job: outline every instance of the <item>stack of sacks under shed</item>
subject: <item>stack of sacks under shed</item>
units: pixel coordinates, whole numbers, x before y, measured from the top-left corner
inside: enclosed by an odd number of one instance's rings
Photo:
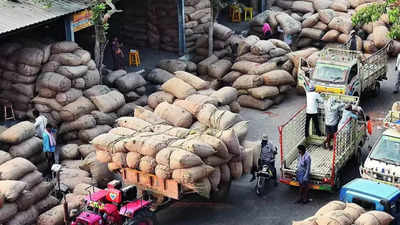
[[[245,140],[249,123],[241,119],[240,115],[217,107],[222,98],[218,98],[200,94],[205,91],[197,91],[192,85],[200,88],[193,83],[206,85],[205,81],[199,81],[197,77],[196,82],[186,79],[196,77],[185,74],[185,78],[172,78],[162,85],[163,95],[167,94],[172,95],[172,100],[167,100],[156,102],[154,112],[138,106],[135,110],[134,117],[122,117],[117,120],[118,127],[113,129],[109,133],[98,136],[91,142],[96,149],[96,156],[99,161],[108,163],[109,170],[113,171],[123,168],[137,169],[143,172],[153,174],[165,179],[173,179],[182,184],[187,188],[196,191],[205,197],[209,197],[211,190],[217,191],[219,187],[233,179],[239,179],[243,173],[249,173],[253,164],[253,158],[259,156],[260,146]],[[219,93],[224,97],[224,93]]]
[[[187,53],[192,53],[196,48],[196,41],[201,37],[208,34],[208,29],[211,16],[210,0],[185,0],[185,6],[184,10],[185,16],[185,35],[186,47]]]
[[[21,157],[30,157],[29,160],[41,154],[41,142],[37,143],[39,139],[33,136],[35,131],[32,123],[28,122],[22,122],[8,129],[0,134],[0,141],[11,145],[9,152],[0,150],[0,224],[10,225],[31,224],[36,224],[36,220],[39,215],[54,206],[58,204],[58,200],[50,195],[53,186],[50,182],[45,182],[42,174],[34,164],[28,160]],[[39,145],[39,152],[37,152],[38,147]]]
[[[1,77],[0,86],[0,102],[8,102],[12,103],[16,117],[19,119],[25,119],[27,115],[27,112],[33,108],[31,101],[35,94],[35,82],[42,65],[47,61],[50,55],[50,44],[33,43],[5,43],[0,46],[0,79]]]

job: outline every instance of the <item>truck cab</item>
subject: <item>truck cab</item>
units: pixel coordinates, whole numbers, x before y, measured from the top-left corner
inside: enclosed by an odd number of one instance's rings
[[[358,178],[351,181],[342,187],[340,191],[340,200],[344,202],[355,203],[361,206],[367,210],[371,210],[384,211],[390,214],[395,218],[392,224],[400,225],[400,191],[398,188],[382,183],[360,178]]]
[[[384,126],[387,128],[373,146],[368,156],[364,163],[364,165],[360,166],[360,173],[362,177],[368,179],[389,184],[400,188],[400,123],[399,125],[400,117],[400,112],[390,111],[386,117],[384,121]]]

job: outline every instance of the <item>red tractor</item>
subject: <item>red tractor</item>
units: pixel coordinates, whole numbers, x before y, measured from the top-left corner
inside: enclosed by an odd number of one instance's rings
[[[86,210],[79,215],[71,225],[145,225],[156,225],[156,218],[154,213],[149,210],[151,203],[150,201],[146,201],[142,199],[138,199],[131,201],[123,201],[123,199],[128,199],[128,195],[133,191],[131,190],[137,191],[133,186],[129,186],[120,190],[121,183],[118,181],[114,181],[109,183],[105,190],[100,190],[90,194],[85,198],[86,206]]]

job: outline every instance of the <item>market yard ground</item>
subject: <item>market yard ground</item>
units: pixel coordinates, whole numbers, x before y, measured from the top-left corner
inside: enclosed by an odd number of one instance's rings
[[[261,198],[256,196],[254,187],[255,183],[249,183],[250,174],[232,183],[231,190],[228,198],[224,202],[196,201],[188,201],[178,202],[158,213],[158,217],[160,224],[167,225],[186,225],[190,224],[203,225],[219,225],[223,224],[236,225],[241,225],[245,224],[252,225],[285,225],[290,224],[294,220],[301,220],[312,215],[322,206],[328,202],[339,198],[338,193],[334,193],[315,191],[311,193],[312,203],[305,205],[298,205],[294,203],[297,198],[297,189],[281,184],[277,188],[269,187],[266,195]],[[274,144],[278,144],[279,136],[277,127],[289,119],[305,102],[305,98],[292,92],[284,102],[264,112],[250,109],[243,108],[240,114],[250,122],[248,136],[253,140],[257,140],[263,133],[267,133]],[[367,97],[361,100],[361,106],[364,108],[374,121],[374,129],[373,134],[369,139],[363,150],[367,150],[368,145],[372,145],[382,132],[381,122],[387,111],[390,109],[393,102],[400,100],[400,94],[393,94],[393,87],[397,80],[397,75],[394,71],[395,60],[391,59],[388,64],[388,80],[383,81],[380,96],[375,98]],[[348,165],[346,177],[349,180],[355,177],[359,176],[357,168],[352,165]],[[276,159],[276,165],[279,174],[280,165],[279,154]]]

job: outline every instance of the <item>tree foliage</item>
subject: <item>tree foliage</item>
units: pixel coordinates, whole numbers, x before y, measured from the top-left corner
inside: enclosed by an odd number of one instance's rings
[[[353,25],[358,26],[362,26],[362,25],[377,21],[381,18],[381,16],[385,14],[388,16],[390,27],[388,35],[391,39],[400,39],[400,0],[387,0],[384,2],[372,3],[365,7],[361,9],[355,14],[352,17],[352,21]]]

